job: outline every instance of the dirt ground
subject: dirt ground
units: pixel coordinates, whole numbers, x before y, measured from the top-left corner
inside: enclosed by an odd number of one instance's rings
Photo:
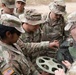
[[[40,5],[36,6],[27,6],[26,9],[28,8],[29,9],[33,9],[33,8],[38,10],[40,12],[44,13],[48,13],[50,11],[48,7],[48,5]],[[66,3],[66,9],[67,13],[70,13],[76,11],[76,2],[72,3]]]

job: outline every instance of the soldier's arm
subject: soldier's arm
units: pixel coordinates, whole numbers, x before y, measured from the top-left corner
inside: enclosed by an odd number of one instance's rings
[[[27,53],[31,52],[30,53],[36,51],[45,49],[45,50],[49,48],[49,42],[45,42],[33,43],[24,43],[20,38],[17,42],[17,43],[20,47],[20,48],[26,52],[29,52]]]
[[[39,43],[25,43],[26,48],[28,51],[29,52],[39,51],[38,50],[40,51],[41,50],[45,50],[49,49],[49,42],[41,42]]]
[[[19,39],[17,42],[17,43],[21,48],[23,51],[23,52],[28,53],[30,53],[42,50],[49,50],[47,49],[52,48],[52,50],[54,46],[59,46],[59,45],[58,41],[55,41],[51,43],[49,41],[36,43],[23,43],[23,41]]]

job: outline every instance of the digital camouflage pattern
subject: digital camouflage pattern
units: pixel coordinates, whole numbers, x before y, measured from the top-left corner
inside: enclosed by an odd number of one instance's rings
[[[24,54],[25,52],[26,54],[26,56],[29,62],[30,60],[32,63],[38,71],[39,73],[41,70],[42,69],[38,68],[37,64],[36,66],[36,58],[40,56],[46,56],[47,49],[48,51],[49,49],[49,42],[34,42],[28,43],[30,42],[24,43],[20,38],[17,42],[17,43],[22,49]],[[25,51],[25,49],[26,49],[26,50]]]
[[[21,37],[23,41],[23,42],[28,43],[26,42],[31,42],[29,43],[34,42],[40,42],[41,41],[42,33],[41,35],[41,30],[40,29],[36,29],[38,30],[34,32],[29,32],[29,34],[26,30],[24,34],[23,33]]]
[[[51,41],[57,40],[61,43],[60,44],[65,40],[65,38],[64,26],[65,26],[64,18],[62,17],[59,19],[55,21],[51,20],[49,16],[48,17],[47,19],[46,17],[46,21],[43,25],[42,29],[43,33],[42,37],[42,41],[48,41],[53,42]],[[58,53],[56,51],[52,50],[49,49],[46,54],[48,56],[52,57],[56,57],[56,53]]]
[[[61,18],[55,21],[51,20],[48,16],[47,20],[48,21],[44,24],[42,29],[44,33],[43,38],[43,40],[47,40],[45,41],[50,40],[48,41],[59,40],[60,42],[60,43],[64,40],[65,34],[64,28],[65,26],[65,22],[63,17],[59,17]]]
[[[26,56],[29,56],[31,61],[35,64],[36,58],[40,56],[46,55],[46,52],[49,48],[49,42],[30,42],[32,43],[28,42],[24,43],[20,38],[17,42],[17,43],[21,48],[24,52],[25,54],[26,52]],[[26,50],[25,51],[25,49],[26,49]]]
[[[1,57],[2,55],[3,54],[4,56],[2,57],[8,62],[6,63],[10,62],[12,66],[14,64],[12,63],[16,64],[14,66],[18,71],[20,74],[21,75],[21,74],[26,75],[37,75],[38,73],[38,72],[34,67],[30,60],[29,61],[29,56],[31,56],[31,54],[35,54],[34,53],[39,51],[42,50],[47,49],[49,45],[49,42],[45,43],[41,42],[42,43],[25,43],[25,45],[22,41],[18,40],[20,41],[16,44],[20,45],[17,47],[16,45],[16,48],[13,44],[12,46],[14,47],[8,46],[10,45],[5,45],[3,42],[3,45],[1,41],[1,47],[3,47],[3,50],[0,52],[2,52]],[[16,17],[8,14],[5,14],[1,15],[1,24],[3,24],[5,26],[14,27],[15,28],[22,33],[24,33],[24,31],[22,27],[21,28],[21,23],[19,19]],[[6,68],[3,72],[3,74],[8,72],[9,68],[13,73],[14,71],[10,66]],[[18,55],[18,56],[9,59],[9,55],[11,55],[10,51],[14,52],[13,53],[13,55],[17,55],[18,54]],[[25,57],[26,56],[28,60],[28,64],[24,63],[26,64],[23,63],[26,62],[24,58],[22,56],[24,55],[20,53],[23,53],[24,53]],[[9,51],[5,51],[7,53],[6,55],[5,53],[4,54],[2,53],[5,52],[3,51],[4,49],[5,46],[5,50],[9,49],[7,50]],[[31,70],[31,71],[32,72],[28,73],[30,67]],[[22,51],[18,48],[19,46],[22,50]],[[14,60],[18,60],[15,62],[13,60],[13,58],[14,58]],[[25,67],[28,65],[29,67]],[[18,66],[16,66],[17,63]],[[5,56],[7,55],[8,57]],[[21,55],[19,56],[19,54]],[[22,52],[19,52],[20,51]],[[3,65],[3,62],[2,63]],[[7,67],[7,64],[6,65]]]
[[[32,64],[30,60],[29,62],[26,58],[27,51],[26,53],[27,49],[28,50],[26,47],[28,47],[29,48],[27,44],[25,47],[25,50],[23,52],[19,46],[21,46],[16,44],[16,43],[10,45],[2,42],[0,40],[0,58],[1,56],[0,62],[1,60],[0,65],[0,71],[1,71],[3,75],[37,75],[38,72],[36,70]],[[20,20],[16,17],[8,14],[4,14],[2,15],[1,16],[1,25],[8,26],[9,27],[13,27],[18,31],[22,33],[24,33],[25,32],[22,27],[21,24]],[[21,42],[20,43],[21,45]]]
[[[49,41],[47,41],[39,42],[41,41],[41,37],[40,39],[41,35],[40,37],[41,33],[40,34],[39,36],[39,34],[35,32],[36,33],[27,33],[25,30],[25,34],[22,34],[23,38],[19,39],[17,42],[20,47],[21,47],[24,52],[22,53],[26,53],[27,59],[30,60],[31,60],[31,61],[38,71],[40,72],[41,70],[37,67],[36,62],[36,58],[42,56],[49,56],[53,57],[56,52],[52,51],[51,50],[49,47]],[[21,39],[22,39],[22,40],[21,41]],[[25,49],[26,49],[26,50],[25,51]]]
[[[26,54],[25,55],[24,51],[23,52],[17,44],[12,45],[8,45],[3,43],[0,41],[0,70],[2,74],[6,75],[7,71],[7,69],[11,69],[13,71],[12,75],[16,74],[17,75],[38,75],[39,73],[38,72],[32,64],[30,60],[27,61],[26,57],[25,56]],[[26,53],[26,49],[25,51]],[[23,53],[24,53],[24,54],[23,55]],[[6,55],[7,55],[7,56],[6,57]]]
[[[43,14],[39,12],[35,9],[25,9],[27,10],[23,13],[25,14],[20,15],[19,18],[21,21],[21,22],[30,24],[31,25],[40,25],[45,22],[46,19],[44,18]]]
[[[3,43],[0,41],[0,71],[1,71],[3,75],[6,75],[7,71],[7,69],[10,69],[10,67],[13,72],[12,75],[16,74],[17,75],[31,75],[30,72],[31,74],[30,70],[30,67],[28,62],[23,54],[22,50],[20,49],[18,45],[15,44],[14,46],[16,47],[14,47],[11,45],[7,45]],[[6,72],[5,73],[5,71],[6,71]]]
[[[42,33],[43,33],[41,29],[41,28],[37,29],[37,30],[33,32],[29,31],[31,32],[27,32],[26,29],[24,34],[22,34],[21,38],[23,42],[28,44],[29,42],[30,46],[26,49],[28,50],[27,54],[30,59],[28,60],[31,60],[34,65],[36,66],[36,58],[40,56],[47,56],[47,51],[51,57],[52,51],[50,51],[51,49],[49,47],[49,41],[42,41]],[[42,25],[43,22],[44,24],[45,20],[46,19],[42,18],[43,15],[35,10],[36,9],[32,10],[34,9],[30,10],[27,10],[25,14],[24,15],[20,15],[19,17],[21,21],[27,24],[34,25]],[[25,45],[26,47],[28,46],[26,45]],[[20,45],[20,42],[19,43]],[[37,70],[37,67],[36,68]]]

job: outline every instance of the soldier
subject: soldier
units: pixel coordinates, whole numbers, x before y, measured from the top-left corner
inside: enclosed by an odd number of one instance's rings
[[[64,29],[65,23],[63,15],[66,13],[65,9],[66,7],[64,2],[62,1],[56,1],[52,2],[49,6],[50,12],[46,19],[46,23],[44,24],[42,29],[45,34],[43,36],[43,40],[47,40],[45,41],[50,40],[48,41],[59,40],[61,44],[62,41],[63,42],[65,34],[64,33]]]
[[[26,0],[16,0],[16,8],[14,9],[14,13],[18,18],[19,16],[19,15],[23,14],[25,10],[24,6],[26,5]]]
[[[0,15],[5,13],[9,14],[14,15],[13,11],[14,11],[15,4],[15,0],[1,0],[2,8],[0,10]]]
[[[76,32],[75,34],[76,26],[76,22],[75,24],[76,20],[76,12],[71,13],[68,17],[68,24],[65,28],[65,31],[69,31],[69,35],[73,38],[73,42],[72,40],[73,45],[70,49],[69,47],[70,50],[69,50],[74,60],[76,60],[76,54],[75,56],[76,48],[76,36],[75,38]],[[72,49],[72,50],[71,51],[71,49]]]
[[[76,42],[76,12],[71,13],[68,17],[68,22],[67,25],[65,26],[65,30],[70,32],[69,33],[72,37],[74,39],[74,42]],[[66,75],[76,75],[76,58],[73,56],[74,59],[74,63],[72,65],[68,61],[62,61],[63,64],[69,69],[71,69],[67,73]],[[57,70],[57,71],[55,71],[55,75],[65,75],[64,72],[62,70]],[[76,51],[75,51],[74,50],[72,51],[73,53],[75,53]],[[76,44],[74,44],[76,46]],[[74,54],[76,56],[76,55]],[[73,51],[74,51],[74,52]]]
[[[29,53],[27,53],[28,57],[30,57],[29,61],[30,59],[35,66],[36,66],[36,58],[40,56],[46,56],[46,53],[49,49],[50,51],[50,47],[52,50],[52,46],[51,48],[52,44],[57,44],[58,41],[51,42],[51,43],[48,41],[44,42],[46,41],[41,42],[41,37],[42,39],[41,35],[41,32],[40,25],[45,22],[45,20],[42,16],[42,14],[33,9],[31,10],[25,10],[27,11],[23,14],[19,16],[19,17],[23,24],[23,28],[25,31],[24,35],[23,33],[21,37],[21,38],[24,43],[30,43],[31,44],[33,48],[30,50],[29,51],[30,47],[29,47],[27,52]],[[34,49],[38,51],[34,52],[30,52],[33,50],[34,50]],[[19,43],[19,41],[16,43],[20,44],[21,44],[21,42]]]
[[[23,34],[25,32],[23,28],[21,27],[21,23],[19,19],[17,17],[7,14],[3,14],[1,15],[0,30],[0,71],[2,74],[3,75],[38,75],[39,73],[34,70],[36,69],[32,70],[34,69],[30,69],[32,68],[30,64],[29,66],[29,63],[26,58],[24,54],[26,54],[27,50],[23,50],[25,51],[21,50],[21,49],[16,43],[18,39],[22,32]],[[31,45],[27,45],[26,44],[26,48],[28,46],[29,49],[29,47],[32,48],[32,46]],[[43,72],[41,75],[46,75],[48,74]],[[33,50],[32,50],[30,51],[35,51]]]
[[[22,38],[24,42],[40,42],[41,40],[42,35],[41,32],[40,25],[45,22],[45,19],[42,19],[42,14],[40,13],[35,9],[29,9],[27,10],[26,10],[24,14],[20,15],[19,17],[23,24],[23,28],[25,29],[25,33],[23,34]]]

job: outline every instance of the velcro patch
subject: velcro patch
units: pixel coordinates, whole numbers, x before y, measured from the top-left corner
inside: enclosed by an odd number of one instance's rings
[[[12,75],[14,72],[15,71],[11,68],[6,69],[2,74],[5,75]]]

